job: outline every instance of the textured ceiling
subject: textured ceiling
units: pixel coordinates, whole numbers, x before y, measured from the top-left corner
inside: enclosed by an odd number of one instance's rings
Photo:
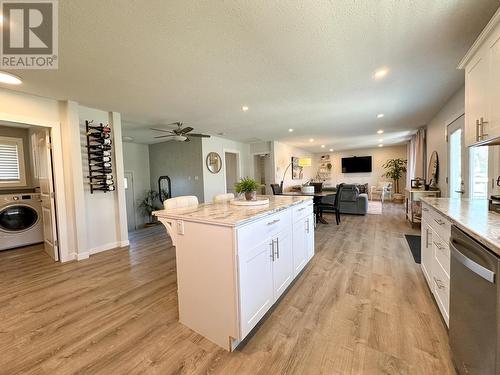
[[[147,0],[61,0],[60,5],[60,36],[59,71],[18,71],[25,83],[18,90],[45,96],[74,100],[89,106],[121,112],[125,125],[124,133],[141,142],[152,142],[152,133],[140,129],[182,120],[199,131],[243,141],[259,140],[279,140],[319,152],[321,143],[336,150],[372,146],[378,143],[377,129],[384,128],[384,144],[401,142],[413,130],[426,123],[455,91],[463,84],[463,72],[455,70],[457,63],[499,6],[498,0],[463,0],[293,1]],[[378,67],[388,67],[389,73],[385,79],[376,82],[371,76]],[[239,108],[246,104],[251,109],[245,113]],[[386,117],[377,120],[376,115],[382,112]]]

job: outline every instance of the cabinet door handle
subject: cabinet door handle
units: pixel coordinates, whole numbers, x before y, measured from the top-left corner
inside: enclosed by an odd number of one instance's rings
[[[488,136],[488,134],[485,134],[484,131],[484,125],[489,123],[486,120],[485,122],[483,117],[481,117],[479,122],[480,126],[480,133],[479,140],[483,140],[484,138]]]
[[[480,141],[480,124],[479,120],[476,120],[476,141]]]
[[[275,261],[274,248],[274,240],[273,238],[270,244],[271,250],[270,257],[273,262]]]
[[[276,238],[276,258],[279,259],[279,238]]]
[[[306,207],[303,207],[298,210],[298,211],[302,211],[306,209]]]
[[[267,225],[272,225],[277,223],[281,220],[279,219],[275,219],[275,220],[268,222]]]
[[[309,219],[310,218],[306,219],[305,224],[306,222],[306,233],[309,233],[310,229],[310,226]]]
[[[430,229],[426,228],[426,246],[424,247],[428,248],[429,246],[429,230]]]
[[[443,220],[439,219],[434,219],[435,222],[440,225],[444,225],[445,223]]]

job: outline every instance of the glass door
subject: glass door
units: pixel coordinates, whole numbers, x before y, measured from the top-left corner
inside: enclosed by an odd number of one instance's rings
[[[467,176],[468,172],[467,163],[468,155],[465,149],[464,140],[464,114],[448,125],[448,146],[449,164],[448,177],[449,197],[454,198],[461,198],[466,196],[468,188],[468,180]]]

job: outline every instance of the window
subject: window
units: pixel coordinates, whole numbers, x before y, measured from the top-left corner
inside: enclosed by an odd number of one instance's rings
[[[488,147],[470,147],[470,168],[471,198],[475,198],[486,199],[488,191]]]
[[[0,137],[0,187],[15,187],[26,186],[25,166],[24,161],[23,140],[20,138]]]

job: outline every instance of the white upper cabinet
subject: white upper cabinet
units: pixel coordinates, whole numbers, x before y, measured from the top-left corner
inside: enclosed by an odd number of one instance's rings
[[[495,14],[459,65],[460,69],[465,69],[465,141],[467,146],[491,142],[493,140],[500,137],[500,14],[500,9]]]

